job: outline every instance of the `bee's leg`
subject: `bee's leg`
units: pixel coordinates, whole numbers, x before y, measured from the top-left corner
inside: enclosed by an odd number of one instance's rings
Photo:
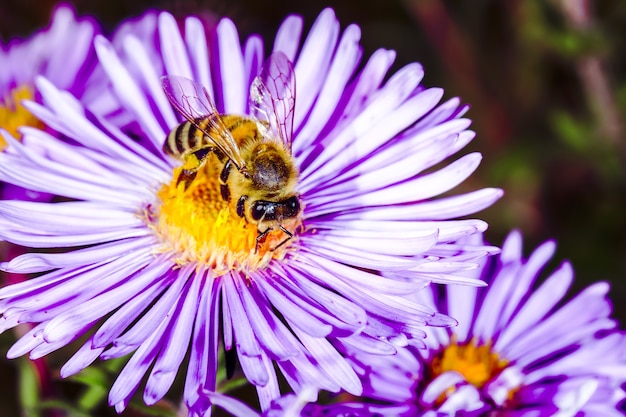
[[[280,230],[284,232],[287,236],[283,241],[273,248],[270,250],[273,251],[277,249],[293,238],[293,233],[288,230],[281,225],[279,225]]]
[[[184,189],[186,190],[195,178],[197,174],[198,169],[197,168],[195,169],[182,169],[177,179],[177,186],[182,182],[184,185]]]
[[[236,211],[238,216],[245,219],[245,203],[248,197],[246,195],[242,195],[239,199],[237,203]]]
[[[220,192],[223,200],[229,203],[231,194],[230,195],[230,190],[227,184],[227,182],[232,165],[232,161],[229,159],[225,164],[220,174]],[[237,213],[241,212],[243,215],[243,206],[240,210],[239,206],[240,204],[238,200]],[[242,217],[244,216],[239,216]]]
[[[179,175],[177,181],[177,185],[183,182],[186,190],[195,178],[199,169],[202,167],[208,154],[215,151],[216,147],[204,147],[193,152],[187,155],[184,166]]]
[[[255,255],[258,251],[259,244],[260,244],[262,239],[272,230],[269,226],[265,231],[262,232],[258,231],[258,234],[256,238],[255,253]]]

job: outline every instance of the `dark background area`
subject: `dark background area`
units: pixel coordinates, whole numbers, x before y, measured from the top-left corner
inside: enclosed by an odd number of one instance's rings
[[[261,33],[269,45],[281,20],[291,12],[303,15],[308,28],[323,7],[332,6],[343,27],[355,22],[361,27],[364,58],[380,47],[398,51],[395,69],[415,60],[423,64],[426,72],[425,85],[444,87],[447,98],[458,96],[471,105],[469,113],[478,136],[465,151],[479,150],[484,158],[478,172],[455,192],[491,186],[504,188],[505,196],[491,208],[475,216],[489,221],[488,239],[499,246],[510,229],[519,228],[524,233],[526,252],[545,240],[555,238],[559,245],[553,266],[568,258],[574,265],[577,280],[571,294],[598,280],[609,280],[616,316],[626,328],[626,225],[625,128],[626,94],[626,2],[607,0],[584,1],[508,0],[417,0],[258,1],[247,0],[217,1],[163,0],[159,1],[75,0],[73,4],[80,15],[95,15],[109,34],[120,21],[151,8],[165,9],[181,15],[190,13],[231,17],[243,38],[251,33]],[[4,42],[14,37],[23,37],[48,24],[50,13],[57,2],[51,0],[31,1],[3,0],[0,4],[0,35]],[[4,361],[0,369],[10,381],[17,371]],[[565,5],[575,3],[588,4],[582,14]],[[13,334],[2,336],[2,352],[12,343]],[[1,399],[14,395],[17,387],[13,383]]]

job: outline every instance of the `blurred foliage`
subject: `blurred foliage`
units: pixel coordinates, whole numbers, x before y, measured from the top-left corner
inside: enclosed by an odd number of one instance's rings
[[[624,172],[626,153],[624,117],[626,113],[626,55],[620,52],[626,50],[626,2],[607,0],[586,1],[548,0],[364,0],[358,3],[350,0],[315,1],[189,0],[134,1],[112,0],[74,0],[78,13],[97,16],[108,33],[122,20],[150,8],[167,9],[179,15],[190,13],[230,17],[236,22],[242,37],[260,32],[269,45],[277,27],[287,14],[300,13],[309,27],[321,9],[331,5],[344,26],[353,22],[361,26],[365,58],[379,47],[398,51],[395,69],[417,60],[426,68],[425,85],[444,87],[448,97],[459,96],[473,107],[468,114],[478,135],[467,150],[482,151],[484,160],[477,173],[460,188],[465,191],[487,186],[502,187],[506,193],[500,203],[478,215],[491,225],[486,237],[498,245],[512,227],[523,230],[527,250],[547,239],[555,238],[559,244],[557,259],[571,259],[577,274],[575,291],[597,280],[610,280],[617,319],[626,324],[626,234],[626,176]],[[76,407],[64,415],[116,415],[103,402],[114,375],[103,365],[64,382],[52,375],[54,391],[75,398]],[[46,25],[56,0],[3,0],[0,4],[0,34],[4,40],[27,35]],[[32,367],[24,361],[1,362],[3,415],[19,415],[17,409],[33,409],[41,395]],[[150,415],[139,399],[124,416]],[[69,356],[70,349],[50,358],[52,370]],[[5,352],[15,336],[11,333],[0,336],[0,347]],[[52,402],[45,415],[60,415]],[[19,397],[12,381],[19,381]],[[41,409],[25,415],[39,416]]]

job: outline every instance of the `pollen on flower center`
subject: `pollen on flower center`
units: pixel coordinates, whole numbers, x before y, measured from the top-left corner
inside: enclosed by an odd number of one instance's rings
[[[455,371],[463,375],[465,380],[478,388],[482,388],[486,383],[492,380],[507,367],[508,361],[500,358],[498,354],[492,351],[490,343],[479,345],[473,340],[465,344],[459,344],[453,339],[449,345],[432,360],[431,367],[434,378],[448,371]]]
[[[293,247],[294,238],[284,243],[287,236],[282,230],[273,230],[257,242],[258,235],[257,224],[238,216],[235,211],[221,196],[218,178],[221,167],[214,155],[210,157],[186,189],[184,182],[177,181],[182,167],[176,168],[171,182],[163,185],[157,195],[160,202],[159,207],[150,207],[145,217],[156,232],[163,244],[163,251],[173,253],[175,261],[181,266],[193,262],[209,267],[213,272],[213,276],[218,276],[233,270],[247,273],[266,266],[271,259],[283,259],[287,250]],[[301,221],[297,220],[283,225],[287,230],[295,231]]]
[[[22,126],[29,126],[41,128],[45,126],[21,104],[21,100],[31,100],[34,96],[32,89],[24,85],[17,87],[9,92],[0,102],[0,127],[8,131],[13,137],[19,137],[18,128]],[[4,139],[0,135],[0,151],[4,149],[7,145]]]

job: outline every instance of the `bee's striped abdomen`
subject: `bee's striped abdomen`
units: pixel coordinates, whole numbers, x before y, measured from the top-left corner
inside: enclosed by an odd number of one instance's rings
[[[212,144],[210,139],[201,131],[204,130],[210,133],[210,123],[211,117],[204,117],[195,120],[194,122],[187,121],[182,123],[170,132],[163,145],[163,151],[167,154],[181,159],[185,155]],[[198,129],[199,126],[202,130]]]

